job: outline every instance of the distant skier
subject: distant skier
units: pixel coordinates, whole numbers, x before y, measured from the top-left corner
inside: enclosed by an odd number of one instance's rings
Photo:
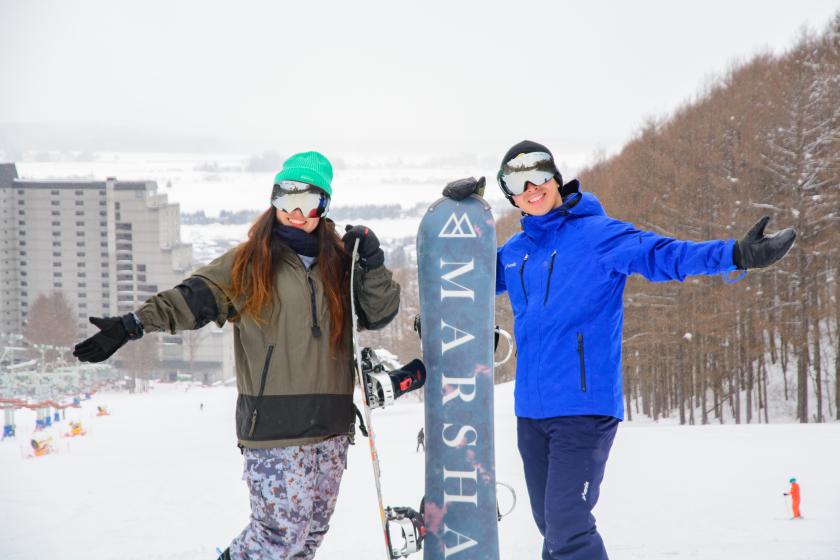
[[[204,407],[203,403],[200,403],[200,411],[203,411]]]
[[[417,435],[417,445],[416,452],[420,450],[421,446],[425,452],[425,445],[424,441],[425,437],[424,431],[424,427],[421,427]]]
[[[791,485],[789,492],[784,493],[784,496],[791,496],[792,500],[792,505],[793,519],[802,519],[800,511],[800,487],[796,479],[792,477],[789,481]]]
[[[685,242],[636,229],[633,225],[608,217],[595,195],[581,191],[577,179],[565,184],[547,147],[527,140],[512,147],[505,155],[496,179],[509,202],[523,212],[522,230],[497,250],[496,294],[508,292],[513,311],[518,355],[515,390],[518,442],[535,522],[544,538],[543,560],[606,560],[607,553],[591,512],[597,501],[611,446],[623,413],[621,350],[623,315],[623,292],[628,275],[639,274],[653,281],[682,280],[690,275],[713,274],[768,266],[782,258],[794,243],[795,233],[789,229],[767,238],[763,234],[768,218],[760,220],[741,241]],[[444,195],[458,200],[483,189],[484,178],[456,180],[444,189]]]
[[[73,354],[83,361],[102,362],[128,341],[139,339],[146,332],[173,332],[200,328],[212,321],[221,327],[227,321],[233,322],[238,394],[236,409],[236,434],[244,456],[244,473],[250,492],[251,517],[248,524],[219,558],[312,558],[328,530],[346,460],[349,437],[354,421],[350,294],[349,290],[350,250],[358,239],[360,259],[355,294],[360,327],[377,330],[388,324],[398,312],[400,288],[384,264],[384,255],[376,235],[363,225],[351,228],[340,238],[333,222],[326,218],[332,192],[333,166],[317,151],[291,155],[275,178],[269,207],[250,228],[247,241],[203,267],[174,288],[151,297],[136,312],[117,317],[89,319],[102,331],[76,346]]]

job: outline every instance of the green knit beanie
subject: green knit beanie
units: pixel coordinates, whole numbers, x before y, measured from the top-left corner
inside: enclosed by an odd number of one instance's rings
[[[332,193],[331,183],[333,176],[333,169],[328,159],[319,152],[311,151],[292,155],[284,163],[281,171],[274,177],[274,184],[287,180],[297,181],[311,184],[322,189],[331,197]]]

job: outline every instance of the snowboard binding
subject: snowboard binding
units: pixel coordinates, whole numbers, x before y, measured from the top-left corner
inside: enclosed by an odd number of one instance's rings
[[[404,394],[420,388],[425,383],[426,375],[425,366],[421,360],[416,359],[396,370],[388,371],[372,348],[364,347],[361,351],[361,366],[363,377],[365,381],[365,395],[370,409],[384,408],[393,404],[395,400]]]
[[[391,545],[391,559],[397,559],[402,558],[421,550],[426,531],[422,515],[410,507],[388,507],[386,510],[387,528],[389,535],[389,541]],[[396,530],[403,544],[397,549],[394,545],[391,532]]]

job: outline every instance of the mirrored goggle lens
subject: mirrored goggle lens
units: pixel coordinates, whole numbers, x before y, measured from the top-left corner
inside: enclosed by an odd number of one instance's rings
[[[521,194],[527,189],[527,184],[541,185],[552,178],[557,171],[550,155],[542,152],[531,152],[533,153],[522,154],[512,159],[504,165],[500,171],[499,178],[500,185],[506,193],[513,196]]]
[[[297,209],[307,218],[323,217],[328,211],[330,198],[323,191],[311,185],[290,181],[285,181],[274,186],[272,197],[272,205],[279,209],[290,213]]]
[[[502,187],[509,195],[514,196],[524,193],[527,189],[527,184],[531,183],[537,186],[542,185],[553,177],[554,172],[535,170],[530,170],[506,174],[501,176],[500,180]]]

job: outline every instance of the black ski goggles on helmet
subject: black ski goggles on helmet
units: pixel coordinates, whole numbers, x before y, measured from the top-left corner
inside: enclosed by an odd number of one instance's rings
[[[330,197],[321,189],[308,183],[286,180],[274,185],[271,202],[274,207],[289,213],[297,209],[307,218],[316,218],[325,216],[329,210]]]
[[[527,189],[527,184],[531,183],[537,186],[541,185],[553,178],[557,171],[551,155],[544,152],[532,152],[518,155],[504,164],[498,174],[497,179],[500,187],[506,196],[515,196],[523,194]]]

